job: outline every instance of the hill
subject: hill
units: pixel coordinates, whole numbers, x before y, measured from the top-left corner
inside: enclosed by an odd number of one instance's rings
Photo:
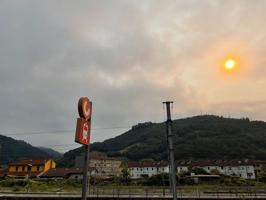
[[[41,151],[45,152],[52,158],[56,158],[56,159],[61,157],[64,155],[62,154],[61,153],[50,148],[44,147],[38,147]]]
[[[186,159],[245,159],[243,158],[266,160],[266,123],[261,121],[251,121],[247,118],[241,119],[235,119],[209,115],[197,116],[189,118],[174,120],[173,123],[173,127],[175,155],[175,160]],[[103,142],[92,143],[91,150],[95,151],[104,152],[111,156],[123,156],[133,160],[139,160],[149,158],[156,160],[166,160],[167,158],[166,128],[164,123],[146,123],[142,125],[135,126],[130,130],[125,133],[114,138],[109,139]],[[61,160],[59,165],[73,165],[75,156],[84,151],[80,148],[74,150],[67,152]]]
[[[0,136],[0,164],[3,165],[7,164],[10,162],[12,162],[18,159],[31,158],[49,158],[50,156],[45,152],[41,150],[36,147],[34,147],[29,144],[25,142],[20,140],[16,140],[12,138],[1,135]]]

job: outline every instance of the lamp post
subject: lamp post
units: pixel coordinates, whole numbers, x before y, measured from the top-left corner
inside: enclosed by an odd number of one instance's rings
[[[28,169],[26,170],[30,173],[27,174],[27,193],[29,190],[30,179],[32,166],[31,164],[27,164]]]

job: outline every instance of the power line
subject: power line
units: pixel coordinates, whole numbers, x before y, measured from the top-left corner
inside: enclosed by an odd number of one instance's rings
[[[76,131],[73,129],[71,130],[62,130],[46,131],[38,131],[30,132],[32,131],[28,132],[27,131],[21,132],[13,132],[13,133],[8,131],[8,133],[4,133],[4,131],[1,131],[0,134],[2,135],[9,136],[20,135],[18,136],[27,135],[35,135],[50,134],[61,133],[59,134],[66,133],[72,133]],[[91,129],[94,131],[103,130],[109,130],[126,129],[131,128],[131,126],[123,126],[119,127],[103,127],[95,128]]]
[[[72,143],[70,144],[61,144],[49,145],[45,145],[45,147],[65,147],[72,146],[76,146],[79,144]]]

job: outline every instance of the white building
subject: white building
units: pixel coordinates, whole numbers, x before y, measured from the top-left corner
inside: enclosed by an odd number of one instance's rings
[[[177,164],[177,173],[181,173],[188,172],[189,171],[189,167],[191,163],[190,161],[186,162],[187,161],[178,161]]]
[[[91,156],[90,157],[89,166],[90,168],[94,168],[98,171],[97,172],[96,176],[100,178],[112,177],[113,176],[118,176],[121,174],[122,168],[122,160],[115,158],[104,156],[93,155]],[[84,155],[80,155],[82,156],[76,156],[75,161],[75,167],[81,168],[83,167],[84,159]]]
[[[230,176],[236,176],[247,179],[255,179],[256,177],[254,163],[251,161],[246,160],[244,161],[233,160],[229,161],[219,160],[217,161],[201,161],[193,162],[185,164],[185,163],[181,165],[179,161],[177,164],[177,171],[178,173],[182,172],[186,172],[189,171],[189,167],[190,169],[197,168],[201,168],[205,170],[206,172],[210,173],[215,170],[216,170],[221,174],[227,175]]]
[[[134,179],[141,178],[147,176],[147,177],[151,177],[151,176],[163,173],[169,173],[169,167],[167,163],[158,162],[160,163],[152,162],[145,162],[141,163],[130,163],[129,162],[128,167],[130,174],[131,178]]]

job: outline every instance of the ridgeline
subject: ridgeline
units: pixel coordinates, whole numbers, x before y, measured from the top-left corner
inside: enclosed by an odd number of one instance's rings
[[[7,136],[0,135],[0,165],[5,165],[11,162],[21,159],[32,159],[37,158],[35,159],[44,158],[58,158],[62,155],[61,154],[51,149],[47,148],[39,147],[35,147],[21,140],[16,140],[10,137],[5,137]]]
[[[174,120],[173,123],[173,127],[175,155],[175,160],[192,159],[253,159],[266,160],[266,123],[261,121],[251,121],[247,118],[239,119],[227,118],[210,115],[206,115],[202,116],[197,116],[189,118]],[[96,142],[91,145],[91,150],[94,151],[105,152],[108,156],[125,157],[131,160],[153,159],[156,160],[167,160],[167,153],[166,130],[164,123],[145,123],[132,127],[132,129],[114,138],[109,139],[102,142]],[[82,148],[78,148],[65,153],[59,164],[61,166],[73,166],[74,164],[75,156],[80,154],[83,150]]]

